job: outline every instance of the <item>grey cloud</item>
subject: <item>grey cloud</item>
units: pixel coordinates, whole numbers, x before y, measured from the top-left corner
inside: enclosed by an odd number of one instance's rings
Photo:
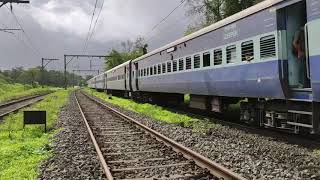
[[[0,32],[0,69],[7,69],[17,66],[34,67],[40,64],[40,57],[53,57],[63,59],[63,54],[70,54],[81,53],[88,28],[95,0],[86,1],[78,0],[33,0],[29,6],[14,6],[14,11],[20,19],[20,21],[32,41],[34,46],[40,51],[41,56],[35,55],[19,41],[11,35]],[[140,35],[145,36],[151,29],[156,24],[178,4],[181,0],[105,0],[105,4],[96,28],[95,34],[88,47],[88,54],[105,54],[113,47],[118,46],[120,42],[129,38],[134,39]],[[148,36],[149,50],[155,49],[182,36],[187,24],[189,23],[185,16],[185,10],[182,6],[171,17]],[[2,22],[11,27],[18,27],[9,12],[5,8],[0,8],[0,27],[3,27]],[[88,69],[88,63],[85,59],[81,61],[73,61],[70,65],[70,69],[77,68],[84,69]],[[49,68],[62,70],[62,61],[49,65]],[[100,66],[95,68],[103,69],[103,61],[98,60],[93,63]],[[27,42],[23,34],[20,31],[17,36]],[[47,8],[49,11],[42,11]]]

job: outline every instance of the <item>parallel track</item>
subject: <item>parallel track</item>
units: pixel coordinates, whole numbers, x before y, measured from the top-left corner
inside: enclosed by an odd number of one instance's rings
[[[43,99],[47,94],[43,95],[39,95],[31,96],[27,97],[12,101],[6,103],[0,104],[0,120],[5,116],[6,116],[11,113],[35,103]]]
[[[244,178],[195,152],[168,138],[140,123],[136,120],[110,107],[101,101],[78,91],[75,94],[79,108],[93,143],[106,176],[108,180],[115,179],[217,179],[221,178],[226,179],[244,179]]]

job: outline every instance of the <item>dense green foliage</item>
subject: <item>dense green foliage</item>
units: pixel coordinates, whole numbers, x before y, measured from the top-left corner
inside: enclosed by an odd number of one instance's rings
[[[41,94],[53,91],[51,90],[53,89],[46,88],[42,88],[38,87],[34,88],[30,85],[25,85],[16,83],[12,84],[11,84],[5,81],[7,80],[2,79],[1,74],[0,76],[0,103],[23,97],[26,96],[40,94]]]
[[[125,42],[121,42],[122,50],[120,50],[112,49],[110,53],[107,54],[108,58],[106,58],[105,63],[105,69],[107,70],[117,66],[129,60],[131,60],[141,56],[146,53],[147,44],[144,44],[144,40],[142,37],[138,37],[135,41],[135,42],[128,40]]]
[[[104,93],[97,92],[94,90],[90,89],[86,89],[85,91],[92,95],[93,95],[108,102],[116,105],[128,110],[136,112],[150,117],[156,120],[162,121],[168,123],[180,125],[184,127],[192,127],[195,131],[199,132],[204,133],[211,128],[214,128],[218,125],[208,122],[208,120],[202,119],[201,119],[184,114],[173,112],[164,108],[160,106],[149,104],[147,103],[141,104],[129,99],[127,99],[116,97],[112,97],[112,99],[109,99],[107,95]]]
[[[43,133],[43,127],[37,126],[27,126],[23,130],[23,110],[20,110],[18,113],[7,116],[2,124],[0,124],[0,179],[4,180],[19,179],[35,179],[38,175],[38,166],[41,161],[49,157],[51,153],[48,147],[49,139],[55,133],[51,131],[48,133]],[[47,110],[47,124],[49,130],[53,128],[56,122],[60,109],[68,100],[69,91],[60,90],[50,95],[40,102],[26,109],[39,110]]]
[[[10,83],[16,83],[27,84],[31,85],[35,87],[40,84],[42,84],[46,86],[57,87],[64,87],[64,73],[62,72],[57,71],[53,70],[48,71],[46,70],[43,71],[43,77],[41,74],[41,67],[39,67],[28,69],[23,69],[22,67],[18,67],[10,70],[0,71],[0,79],[3,79]],[[80,76],[67,72],[67,77],[69,85],[78,85],[85,84],[85,79],[84,79]]]
[[[196,0],[187,0],[187,5],[189,9],[187,13],[188,15],[192,17],[199,16],[201,20],[197,20],[195,24],[192,24],[188,26],[186,31],[185,34],[190,34],[195,31],[202,28],[212,24],[223,19],[243,10],[253,5],[262,1],[264,0],[200,0],[202,1]]]

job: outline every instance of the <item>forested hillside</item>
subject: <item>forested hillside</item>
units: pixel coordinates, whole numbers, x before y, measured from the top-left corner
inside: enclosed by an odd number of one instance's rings
[[[33,87],[37,87],[42,84],[46,86],[57,87],[64,87],[64,73],[59,71],[51,70],[48,71],[46,70],[43,71],[43,78],[42,76],[40,67],[25,69],[21,67],[17,67],[10,70],[8,70],[0,71],[0,79],[4,80],[8,83],[16,83],[25,84],[29,85]],[[80,76],[77,75],[72,73],[67,72],[67,77],[69,85],[84,85],[86,80]]]

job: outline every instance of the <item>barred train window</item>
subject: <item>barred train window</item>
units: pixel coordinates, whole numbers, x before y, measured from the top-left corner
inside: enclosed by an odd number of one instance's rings
[[[242,61],[250,61],[254,60],[254,44],[252,40],[251,41],[243,42],[241,45]]]
[[[162,73],[166,73],[166,64],[164,62],[162,65]]]
[[[153,75],[153,67],[150,67],[150,75]]]
[[[237,55],[236,46],[234,45],[230,45],[232,46],[228,46],[227,49],[227,63],[234,63],[236,61]]]
[[[156,68],[157,66],[155,64],[154,69],[154,75],[158,74],[157,73],[157,69]]]
[[[192,66],[191,61],[191,57],[187,57],[186,60],[186,70],[191,69],[191,64]]]
[[[161,65],[159,63],[158,68],[158,74],[161,74]]]
[[[216,49],[218,50],[214,50],[214,65],[218,65],[222,64],[222,50],[220,49]]]
[[[211,66],[210,65],[210,54],[211,53],[207,52],[203,54],[203,67]]]
[[[168,73],[171,72],[171,62],[167,62],[167,71]]]
[[[173,65],[173,72],[176,72],[177,70],[177,60],[174,60],[173,63],[172,67]]]
[[[194,68],[200,68],[200,55],[195,55],[194,58]]]
[[[184,59],[179,59],[179,71],[185,70],[184,69]]]
[[[275,36],[273,35],[268,35],[270,36],[262,37],[260,40],[260,57],[262,58],[266,58],[275,57],[276,55],[276,51]]]

